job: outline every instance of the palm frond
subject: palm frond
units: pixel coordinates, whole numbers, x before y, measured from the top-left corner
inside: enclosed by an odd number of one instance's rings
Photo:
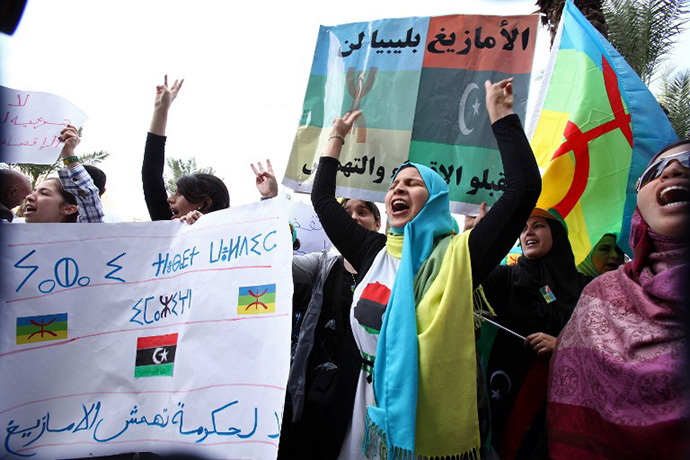
[[[190,158],[186,160],[182,159],[168,157],[166,161],[167,168],[168,170],[164,177],[166,190],[169,194],[174,194],[177,188],[176,183],[179,178],[185,175],[198,173],[215,174],[215,171],[213,167],[198,167],[195,158]]]
[[[606,0],[603,9],[609,30],[609,40],[646,84],[650,83],[654,75],[667,58],[684,26],[688,20],[688,0]]]
[[[660,103],[667,113],[670,121],[678,136],[682,139],[686,139],[690,138],[690,70],[687,69],[677,73],[671,80],[668,75],[664,75],[662,82],[662,91],[658,98]]]

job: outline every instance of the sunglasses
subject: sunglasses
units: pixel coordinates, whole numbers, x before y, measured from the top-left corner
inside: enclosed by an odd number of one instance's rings
[[[660,159],[647,167],[641,175],[636,184],[636,191],[638,192],[645,185],[651,181],[659,177],[667,166],[673,161],[677,161],[686,168],[690,168],[690,151],[685,151],[674,155]]]

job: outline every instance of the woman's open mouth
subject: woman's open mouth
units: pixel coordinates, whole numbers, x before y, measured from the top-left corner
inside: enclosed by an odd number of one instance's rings
[[[686,187],[682,185],[672,185],[662,189],[658,196],[658,204],[666,208],[688,205],[690,202],[690,190]]]
[[[410,207],[404,200],[400,199],[394,199],[391,203],[391,208],[393,215],[398,215],[402,214],[410,209]]]

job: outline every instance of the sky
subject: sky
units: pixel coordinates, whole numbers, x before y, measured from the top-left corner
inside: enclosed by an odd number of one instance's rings
[[[170,80],[185,78],[184,85],[169,114],[166,155],[179,158],[195,157],[199,166],[212,166],[229,187],[232,206],[255,202],[259,197],[249,163],[271,159],[278,179],[282,178],[300,118],[319,25],[333,25],[392,17],[433,16],[456,14],[528,14],[535,11],[534,0],[480,0],[417,2],[402,0],[355,0],[329,3],[322,0],[242,2],[155,0],[90,1],[86,0],[29,0],[19,27],[13,36],[0,35],[0,54],[2,58],[1,85],[22,90],[55,93],[73,102],[88,115],[78,153],[106,150],[111,155],[101,166],[108,176],[106,200],[123,220],[148,220],[140,179],[143,150],[152,112],[156,86],[167,72]],[[677,68],[690,68],[690,56],[681,56],[679,45],[671,62]],[[684,33],[683,42],[690,43],[690,33]]]

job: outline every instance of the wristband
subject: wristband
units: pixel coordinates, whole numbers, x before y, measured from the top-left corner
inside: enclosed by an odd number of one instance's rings
[[[337,139],[341,140],[342,145],[344,145],[345,141],[344,137],[342,135],[336,134],[331,134],[328,139],[328,141],[332,140],[333,139]]]
[[[63,159],[63,164],[66,165],[79,162],[79,158],[76,156],[70,156]]]

